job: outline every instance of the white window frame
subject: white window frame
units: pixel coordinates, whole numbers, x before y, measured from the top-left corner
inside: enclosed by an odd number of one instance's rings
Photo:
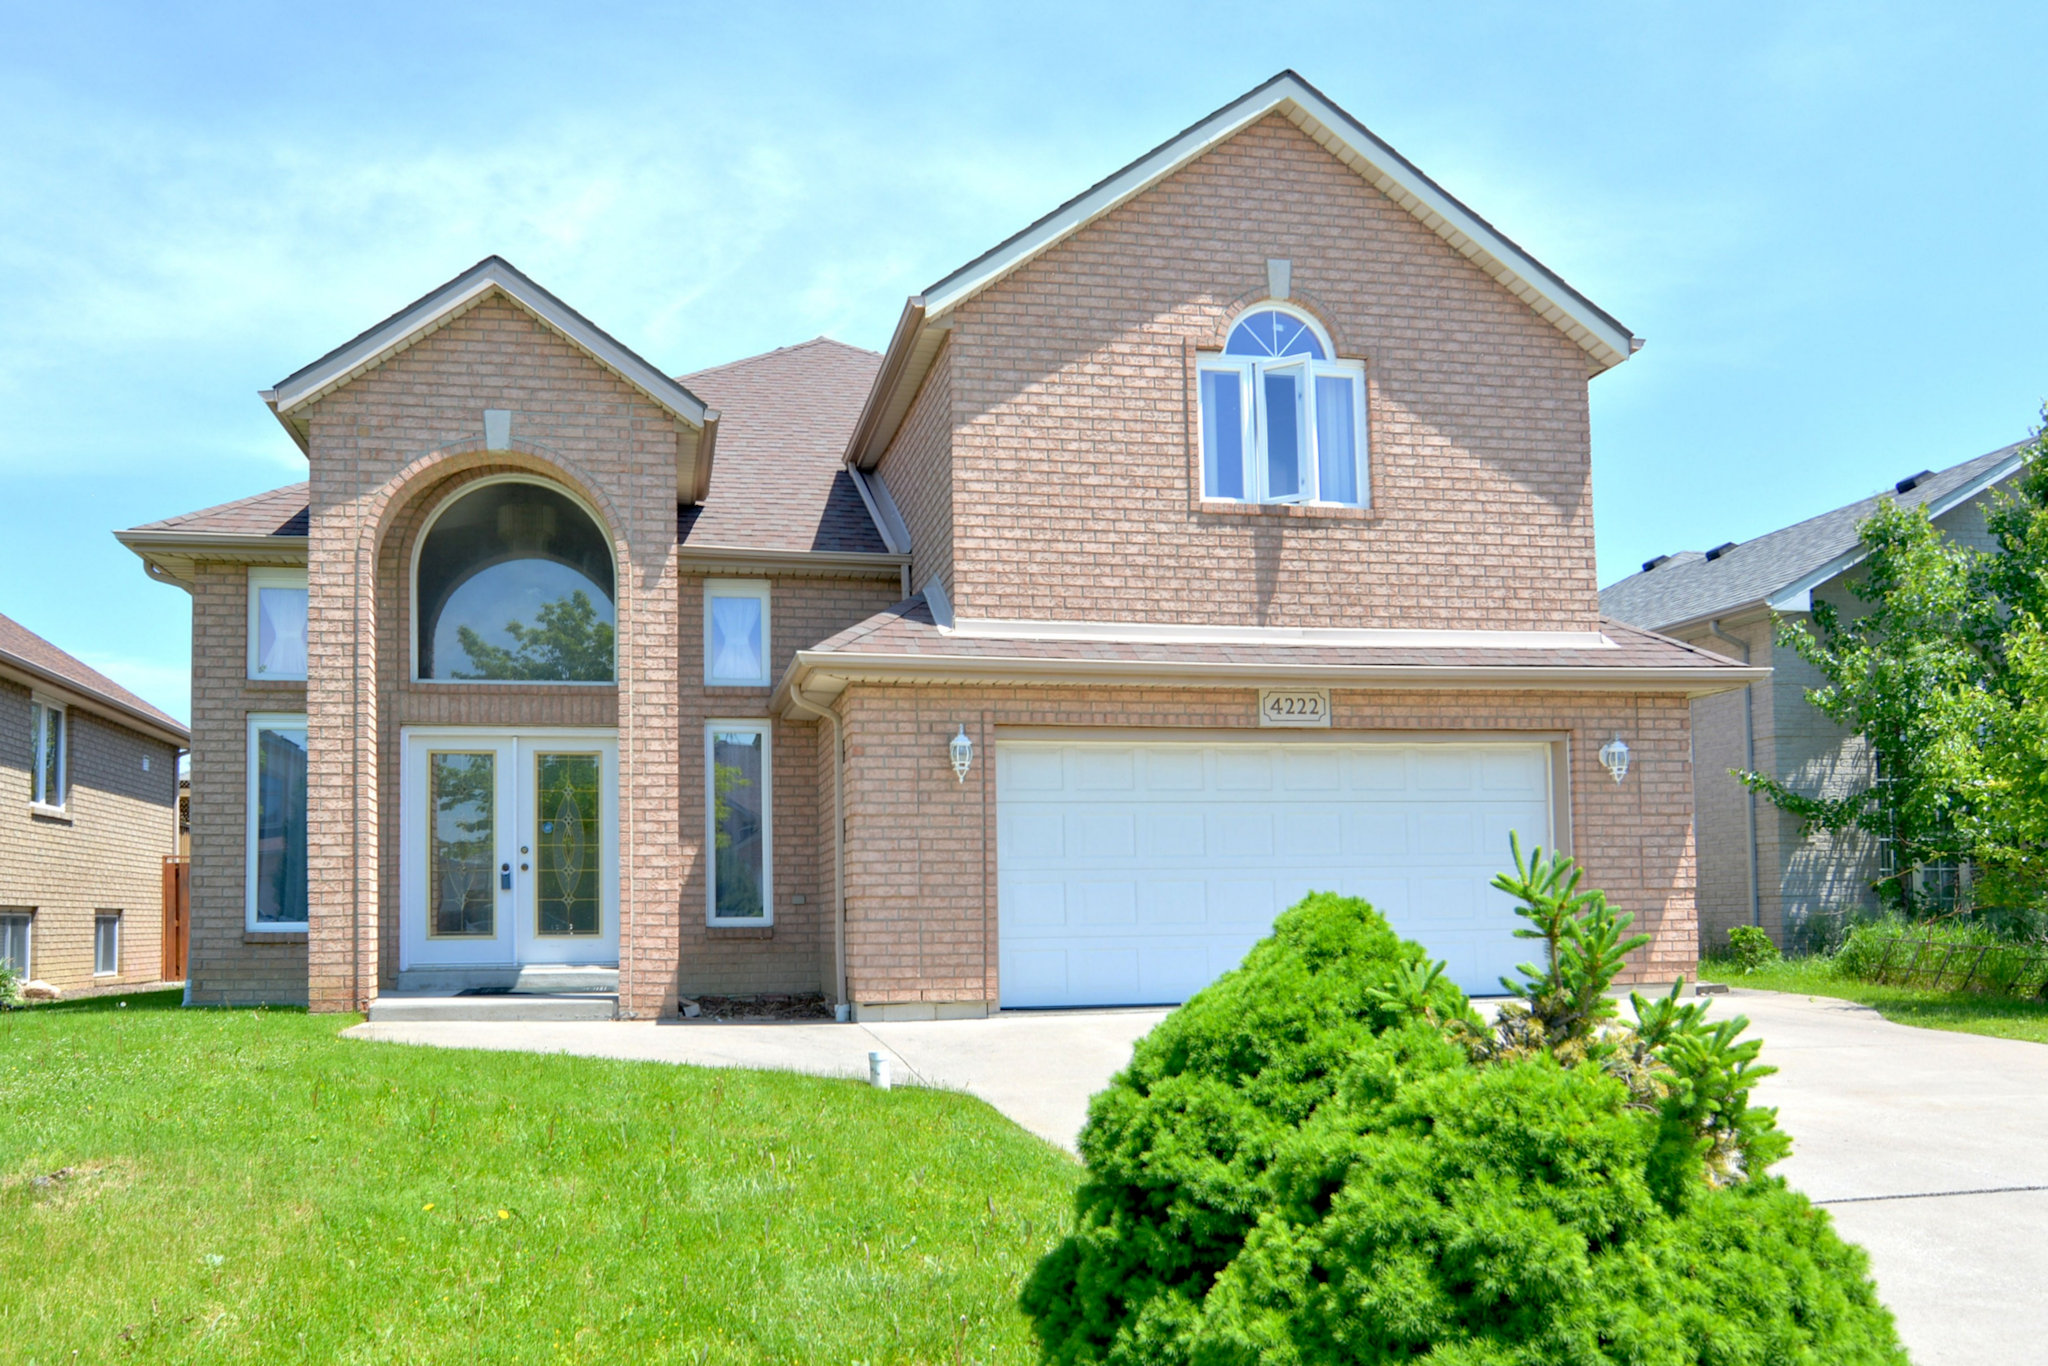
[[[706,721],[704,733],[704,786],[707,884],[706,923],[714,927],[772,927],[776,913],[773,889],[774,848],[773,827],[773,721],[765,717]],[[758,917],[720,917],[717,913],[717,845],[715,779],[715,735],[720,732],[730,733],[743,731],[762,735],[761,809],[762,813],[762,870],[761,883],[763,914]]]
[[[19,975],[23,981],[33,980],[33,964],[35,913],[32,909],[9,908],[0,911],[0,920],[18,920],[22,922],[23,946],[23,964]]]
[[[245,733],[245,929],[250,933],[303,935],[307,933],[310,920],[310,899],[307,922],[259,921],[257,886],[259,863],[258,843],[259,793],[258,736],[265,729],[307,729],[308,717],[301,713],[250,713],[247,718]]]
[[[122,911],[101,911],[95,912],[94,925],[94,957],[93,976],[98,977],[118,976],[121,970],[121,928],[124,917]],[[102,929],[108,922],[112,922],[112,966],[102,968],[100,957],[100,935]]]
[[[67,815],[70,786],[68,767],[71,747],[68,708],[67,704],[40,694],[32,694],[30,714],[32,726],[30,804],[32,810],[54,815]],[[51,794],[43,786],[46,769],[49,731],[45,717],[52,714],[58,717],[58,747],[56,773],[57,801],[49,800]]]
[[[1206,352],[1197,355],[1196,393],[1198,474],[1203,501],[1271,505],[1302,505],[1364,509],[1371,508],[1370,443],[1365,365],[1362,361],[1338,359],[1316,360],[1307,356],[1259,357]],[[1303,492],[1276,495],[1269,492],[1266,447],[1267,419],[1263,380],[1266,370],[1277,367],[1304,370]],[[1351,380],[1354,409],[1357,502],[1338,502],[1322,499],[1322,461],[1316,412],[1318,379],[1340,376]],[[1208,414],[1200,396],[1202,373],[1234,374],[1239,381],[1243,496],[1234,498],[1208,489]],[[1245,310],[1245,314],[1277,310],[1302,321],[1321,344],[1326,356],[1334,356],[1334,348],[1321,326],[1309,315],[1277,301],[1266,301]]]
[[[260,589],[295,589],[309,593],[308,571],[302,569],[280,568],[251,568],[248,572],[247,676],[252,681],[304,681],[308,676],[303,666],[298,673],[274,673],[263,670],[260,660]]]
[[[706,687],[766,687],[772,684],[771,585],[767,579],[706,579],[703,586],[702,623],[703,679]],[[714,676],[712,606],[714,598],[755,599],[761,604],[761,667],[757,676],[745,678]]]

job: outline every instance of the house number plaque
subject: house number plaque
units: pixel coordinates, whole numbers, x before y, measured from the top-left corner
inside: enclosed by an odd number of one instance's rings
[[[1314,727],[1327,728],[1331,726],[1329,693],[1327,689],[1299,689],[1289,690],[1267,689],[1260,692],[1260,725],[1271,727]]]

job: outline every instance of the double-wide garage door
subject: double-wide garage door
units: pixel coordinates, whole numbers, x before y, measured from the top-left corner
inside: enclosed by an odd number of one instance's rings
[[[1510,831],[1529,845],[1550,843],[1550,752],[1547,743],[1191,743],[1012,740],[997,743],[1000,1000],[1005,1008],[1178,1003],[1232,967],[1286,909],[1311,890],[1331,890],[1368,899],[1402,936],[1422,942],[1467,992],[1499,993],[1498,979],[1538,947],[1517,939],[1511,900],[1487,885],[1508,864]]]

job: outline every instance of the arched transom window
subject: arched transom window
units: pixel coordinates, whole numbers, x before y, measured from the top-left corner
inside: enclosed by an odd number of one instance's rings
[[[1328,339],[1311,319],[1283,306],[1265,305],[1246,313],[1232,328],[1221,353],[1204,353],[1198,359],[1203,498],[1270,503],[1316,503],[1362,507],[1369,503],[1363,363],[1332,358]]]
[[[481,483],[456,496],[435,515],[418,548],[414,587],[417,676],[422,679],[563,682],[606,682],[614,680],[614,565],[606,536],[584,507],[557,489],[527,481],[505,480]]]

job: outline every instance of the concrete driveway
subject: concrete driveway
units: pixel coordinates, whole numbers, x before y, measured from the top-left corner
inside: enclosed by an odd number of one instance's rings
[[[1763,1059],[1781,1070],[1759,1087],[1758,1101],[1779,1107],[1781,1124],[1797,1140],[1794,1154],[1777,1170],[1830,1210],[1844,1236],[1868,1248],[1881,1292],[1919,1366],[2048,1360],[2048,1114],[2048,1046],[1893,1025],[1868,1009],[1832,999],[1739,991],[1716,1000],[1714,1014],[1743,1013],[1766,1043]],[[559,1052],[718,1066],[757,1067],[866,1078],[870,1049],[889,1053],[898,1083],[951,1087],[981,1097],[1034,1133],[1071,1150],[1090,1097],[1128,1060],[1133,1043],[1166,1014],[1159,1010],[1012,1013],[987,1020],[889,1024],[369,1023],[346,1031],[353,1037],[444,1046]]]

